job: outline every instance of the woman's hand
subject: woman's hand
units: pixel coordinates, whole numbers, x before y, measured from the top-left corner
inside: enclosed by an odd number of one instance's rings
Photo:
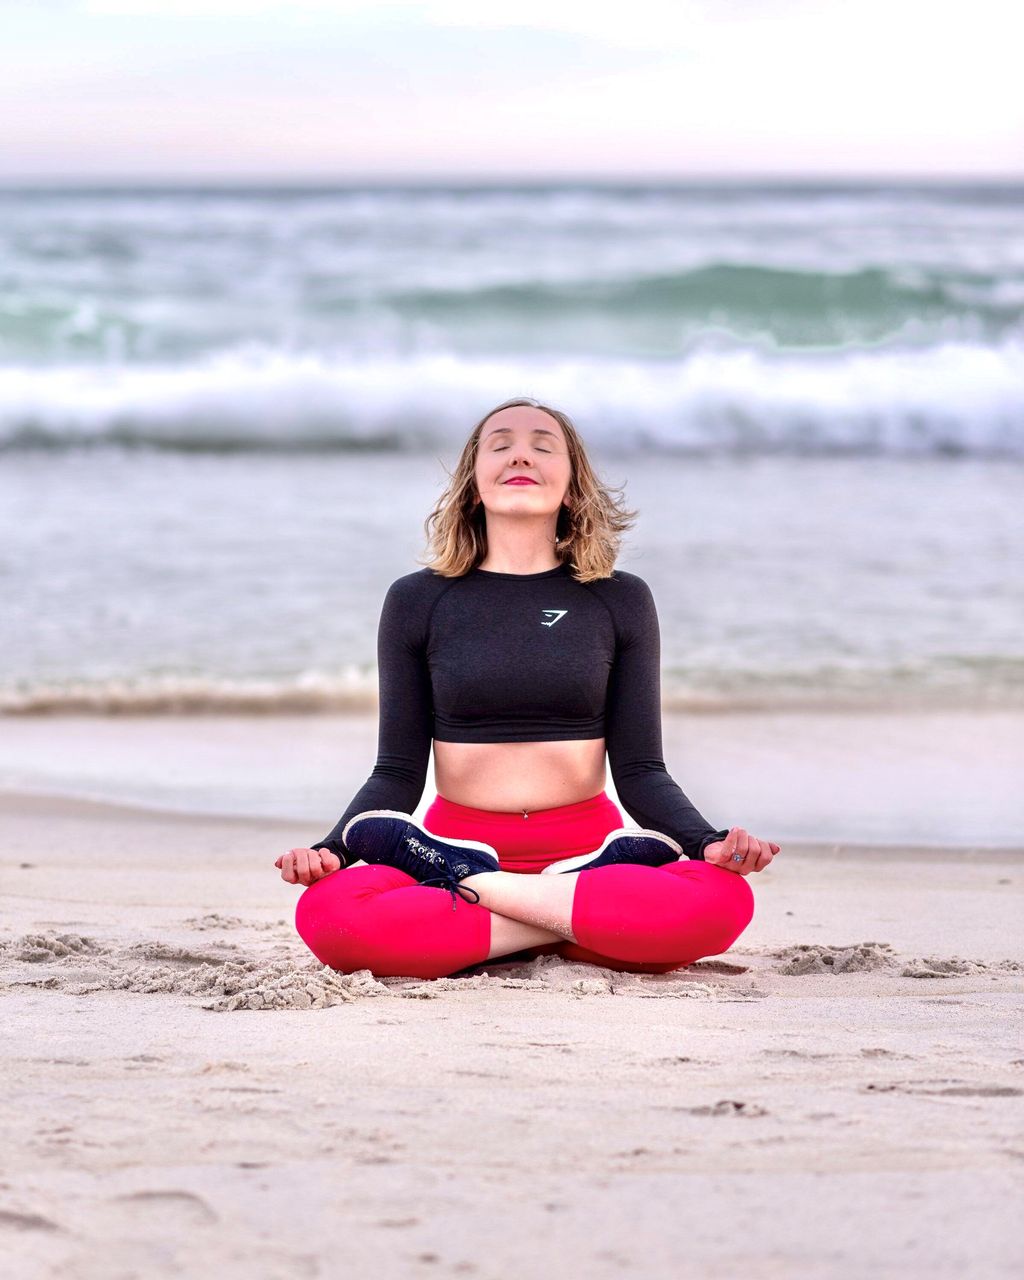
[[[766,869],[780,849],[780,845],[755,837],[742,828],[732,827],[725,840],[709,843],[704,850],[704,860],[744,876]],[[733,860],[736,854],[741,855],[740,860]]]
[[[282,878],[289,883],[308,885],[317,880],[340,869],[342,864],[338,856],[326,849],[316,850],[305,848],[294,848],[276,859],[275,866],[281,869]]]

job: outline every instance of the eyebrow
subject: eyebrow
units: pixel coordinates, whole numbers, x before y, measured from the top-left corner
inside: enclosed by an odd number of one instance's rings
[[[540,434],[549,435],[557,439],[556,433],[544,428],[533,428],[530,434]],[[502,427],[489,432],[485,439],[489,439],[491,436],[502,433],[511,433],[512,429],[508,427]]]

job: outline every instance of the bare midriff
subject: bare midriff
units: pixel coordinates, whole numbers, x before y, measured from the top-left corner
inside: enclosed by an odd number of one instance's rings
[[[436,788],[439,795],[452,803],[479,809],[501,812],[531,812],[581,802],[601,793],[605,787],[605,739],[596,739],[507,743],[463,743],[435,740],[433,744]]]

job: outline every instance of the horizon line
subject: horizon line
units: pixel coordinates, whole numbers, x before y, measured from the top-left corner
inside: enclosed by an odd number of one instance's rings
[[[344,174],[232,175],[222,177],[198,174],[17,176],[0,176],[0,189],[105,187],[176,186],[223,188],[276,186],[280,187],[421,186],[435,185],[476,187],[490,185],[532,185],[682,186],[713,183],[818,185],[864,184],[889,185],[966,185],[977,184],[1024,185],[1024,173],[996,172],[969,174],[933,171],[892,173],[863,171],[844,173],[814,174],[805,171],[754,173],[730,172],[713,173],[665,174],[567,174],[559,175],[516,172],[486,174],[457,172],[445,173]]]

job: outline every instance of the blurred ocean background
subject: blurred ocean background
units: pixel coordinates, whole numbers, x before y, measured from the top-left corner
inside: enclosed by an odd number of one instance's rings
[[[663,694],[668,709],[1024,706],[1024,185],[733,183],[556,185],[3,189],[0,202],[0,712],[298,710],[373,706],[377,617],[388,582],[421,566],[424,522],[475,419],[505,398],[529,394],[567,411],[582,432],[599,472],[640,514],[619,563],[652,584],[662,623]]]

